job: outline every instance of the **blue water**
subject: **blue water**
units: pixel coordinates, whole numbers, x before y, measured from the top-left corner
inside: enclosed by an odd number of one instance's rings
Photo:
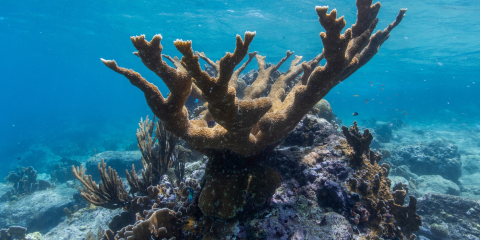
[[[130,41],[129,36],[145,34],[148,40],[155,34],[162,34],[163,54],[181,56],[172,44],[175,39],[192,40],[194,51],[205,52],[210,59],[218,60],[227,52],[234,52],[236,34],[243,35],[245,31],[256,31],[257,35],[249,49],[267,57],[266,62],[277,63],[289,49],[309,60],[321,52],[322,46],[319,36],[322,29],[315,11],[315,5],[328,5],[344,15],[349,26],[355,22],[356,9],[354,0],[292,1],[148,1],[1,1],[0,5],[0,67],[1,71],[0,90],[0,159],[2,176],[15,165],[15,158],[31,145],[50,147],[64,143],[66,147],[87,143],[87,148],[92,148],[106,139],[117,139],[121,142],[135,141],[135,131],[139,119],[151,113],[140,90],[134,87],[122,76],[113,72],[101,63],[100,58],[115,59],[120,66],[134,69],[159,86],[165,96],[168,91],[162,81],[144,67],[140,60],[131,54],[135,50]],[[371,61],[352,76],[332,90],[326,98],[332,105],[334,112],[348,124],[363,117],[382,119],[399,118],[411,124],[449,124],[453,128],[477,129],[480,122],[479,80],[480,46],[479,36],[480,6],[476,1],[448,1],[444,0],[414,1],[383,0],[377,29],[383,29],[394,20],[400,8],[408,8],[405,18]],[[258,68],[254,60],[247,70]],[[394,109],[404,109],[408,116]],[[359,117],[352,117],[352,112],[359,112]],[[280,69],[286,71],[289,61]]]

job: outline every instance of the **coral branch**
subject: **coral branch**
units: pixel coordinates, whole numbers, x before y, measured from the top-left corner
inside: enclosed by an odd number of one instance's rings
[[[167,173],[168,170],[172,165],[176,158],[178,153],[175,148],[178,138],[166,130],[162,121],[157,121],[155,124],[155,115],[152,121],[148,120],[148,115],[145,120],[141,119],[137,133],[137,138],[138,146],[142,154],[142,163],[145,170],[150,169],[152,178],[150,181],[154,184],[158,184],[162,176]]]
[[[95,181],[92,181],[91,175],[85,175],[86,169],[83,169],[83,164],[79,167],[72,166],[72,171],[74,175],[83,185],[83,190],[79,186],[79,190],[82,196],[89,202],[95,205],[111,209],[119,208],[124,206],[132,199],[124,188],[122,180],[118,176],[116,171],[109,167],[107,174],[106,165],[102,159],[98,166],[98,168],[102,181],[97,187]]]
[[[388,39],[390,31],[400,23],[406,10],[402,9],[394,22],[382,31],[378,31],[372,35],[378,21],[377,16],[380,7],[379,3],[372,5],[372,0],[357,0],[357,22],[341,34],[346,24],[343,17],[337,18],[337,10],[328,11],[328,7],[315,7],[320,23],[326,31],[319,34],[324,47],[322,52],[309,62],[300,63],[300,56],[293,60],[287,73],[278,78],[267,97],[259,97],[266,93],[266,84],[271,74],[279,68],[294,52],[287,52],[287,56],[277,64],[265,69],[264,57],[251,53],[247,62],[235,71],[235,67],[240,64],[247,54],[256,32],[246,32],[243,39],[237,35],[235,52],[226,54],[219,62],[213,62],[203,53],[193,51],[191,41],[175,40],[174,45],[183,55],[181,61],[167,56],[163,56],[173,62],[177,69],[170,67],[162,60],[161,36],[156,34],[150,42],[145,41],[145,36],[132,37],[132,42],[138,51],[137,55],[147,67],[161,78],[170,90],[168,98],[164,99],[158,88],[133,71],[118,67],[114,61],[102,60],[107,66],[128,78],[130,82],[144,92],[148,104],[156,116],[164,122],[165,128],[186,141],[192,148],[204,152],[214,149],[218,150],[227,149],[245,156],[259,154],[262,150],[286,137],[308,111],[340,82],[344,80],[365,64],[377,53],[380,46]],[[246,89],[244,98],[239,100],[236,92],[238,76],[255,55],[259,65],[259,76],[253,84]],[[195,97],[205,102],[208,109],[203,119],[189,120],[186,108],[183,106],[192,89]],[[204,60],[218,72],[218,77],[212,77],[200,67],[199,58]],[[287,85],[291,84],[303,72],[301,79],[287,94]],[[322,66],[317,66],[324,57],[327,63]],[[208,126],[207,121],[217,123],[213,126]]]
[[[245,95],[244,99],[254,99],[260,97],[262,93],[266,90],[268,82],[273,72],[275,72],[294,52],[287,51],[286,57],[282,58],[277,65],[272,65],[265,69],[265,56],[256,55],[257,60],[259,68],[259,72],[258,76],[252,85],[245,89]]]
[[[254,53],[249,53],[249,59],[239,68],[234,72],[230,80],[229,85],[229,86],[234,88],[237,89],[237,80],[240,74],[257,54],[257,52],[252,52]]]

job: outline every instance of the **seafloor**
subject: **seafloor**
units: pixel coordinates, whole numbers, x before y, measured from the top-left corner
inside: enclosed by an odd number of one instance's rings
[[[110,239],[103,236],[106,229],[116,232],[134,222],[152,216],[151,209],[167,209],[164,216],[174,216],[173,224],[182,228],[167,228],[186,239],[369,239],[380,231],[387,240],[389,232],[396,238],[441,239],[480,239],[480,233],[480,185],[479,130],[450,130],[448,125],[436,125],[418,127],[398,119],[383,121],[367,118],[359,120],[360,133],[367,127],[374,136],[369,146],[374,152],[359,157],[362,163],[354,162],[355,149],[347,141],[340,127],[351,123],[343,123],[332,111],[328,103],[324,103],[323,108],[312,110],[286,139],[261,160],[262,164],[276,171],[281,182],[275,189],[273,196],[261,204],[246,205],[236,212],[234,220],[224,221],[195,214],[198,194],[201,189],[208,158],[192,150],[180,140],[177,146],[180,158],[186,162],[184,186],[188,185],[194,189],[193,198],[187,201],[185,197],[170,197],[179,194],[172,186],[176,176],[172,166],[162,179],[154,200],[138,202],[137,213],[132,216],[122,208],[108,209],[90,204],[79,193],[80,183],[71,172],[71,165],[84,165],[94,181],[101,182],[97,166],[103,158],[108,166],[116,169],[123,182],[125,189],[129,191],[125,173],[133,164],[137,170],[142,169],[141,154],[136,143],[113,134],[102,141],[81,145],[65,142],[55,147],[33,145],[19,155],[19,165],[26,167],[34,163],[35,174],[31,168],[17,169],[0,184],[0,229],[18,225],[27,229],[26,239]],[[18,185],[11,185],[15,174],[26,176],[27,182],[35,175],[38,186],[18,192]],[[390,192],[407,213],[404,220],[391,218],[396,210],[385,198]],[[253,70],[242,77],[246,82],[257,73]],[[1,239],[21,239],[17,235],[11,234]],[[384,212],[374,212],[382,201]],[[375,152],[381,153],[381,158],[375,159]],[[372,204],[372,196],[381,200]],[[129,240],[127,230],[122,235]],[[380,228],[377,220],[384,224]]]

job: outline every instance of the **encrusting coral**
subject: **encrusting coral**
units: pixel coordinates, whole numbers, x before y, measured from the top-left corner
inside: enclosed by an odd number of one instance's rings
[[[366,226],[371,230],[369,237],[373,238],[385,236],[390,238],[395,237],[403,237],[403,232],[409,237],[414,238],[413,231],[418,231],[420,226],[422,225],[420,216],[416,212],[416,204],[417,200],[414,196],[410,196],[410,201],[408,206],[403,206],[404,200],[407,193],[403,186],[397,185],[394,188],[395,193],[390,192],[391,182],[388,176],[390,168],[388,164],[379,165],[378,163],[382,157],[381,154],[370,150],[369,145],[373,137],[367,128],[362,136],[356,122],[349,129],[344,126],[342,129],[348,143],[352,149],[350,151],[350,165],[355,168],[355,172],[347,181],[350,191],[357,193],[361,195],[361,203],[365,206],[368,213],[368,218],[364,221]]]

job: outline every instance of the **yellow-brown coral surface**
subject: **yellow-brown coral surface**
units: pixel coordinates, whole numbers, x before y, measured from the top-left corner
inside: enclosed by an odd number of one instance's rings
[[[245,96],[242,100],[237,97],[236,91],[239,70],[235,71],[235,67],[240,64],[249,51],[249,47],[256,32],[246,32],[243,39],[237,34],[234,53],[228,53],[217,63],[210,62],[219,74],[213,78],[200,68],[199,58],[206,58],[203,53],[194,54],[191,41],[176,40],[174,46],[183,54],[181,61],[174,61],[176,68],[168,66],[162,57],[161,35],[155,35],[149,43],[143,35],[131,38],[133,44],[138,51],[136,54],[148,68],[161,78],[171,91],[166,99],[156,86],[145,79],[138,73],[118,66],[115,61],[102,60],[106,66],[128,78],[130,82],[144,92],[147,102],[154,114],[164,122],[166,129],[183,139],[193,148],[203,152],[210,149],[222,150],[227,149],[245,156],[254,155],[270,145],[281,140],[293,129],[306,113],[336,85],[347,78],[366,63],[376,54],[383,42],[388,39],[390,31],[400,23],[406,10],[400,10],[396,20],[382,31],[373,32],[378,21],[376,17],[380,7],[379,3],[372,5],[372,0],[357,0],[358,11],[356,23],[341,35],[346,23],[343,17],[337,18],[337,10],[328,11],[328,7],[315,7],[320,23],[326,31],[320,34],[324,47],[317,57],[307,62],[300,63],[300,57],[296,57],[292,63],[288,72],[281,76],[273,86],[267,97],[260,97],[265,90],[265,83],[271,73],[284,63],[293,52],[287,52],[287,56],[276,65],[265,69],[263,56],[256,55],[260,70],[259,78],[245,91]],[[204,118],[193,120],[189,119],[187,110],[184,105],[193,88],[194,95],[207,102],[208,110]],[[289,93],[284,92],[286,83],[303,73],[302,77]],[[218,124],[210,128],[206,122],[212,120]],[[326,59],[326,65],[318,65],[322,58]],[[254,52],[249,57],[249,61],[255,56]]]

